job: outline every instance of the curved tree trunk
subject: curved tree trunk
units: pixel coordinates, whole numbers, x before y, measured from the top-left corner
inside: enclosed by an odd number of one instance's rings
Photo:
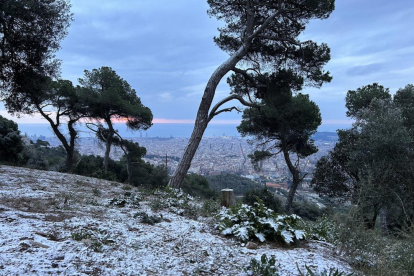
[[[169,185],[175,188],[179,188],[191,165],[192,160],[200,143],[205,130],[207,128],[209,119],[209,112],[215,93],[217,87],[222,78],[231,70],[235,67],[235,66],[243,57],[248,46],[242,47],[226,61],[215,70],[211,76],[206,86],[198,111],[193,131],[187,146],[174,174],[170,180]]]
[[[56,123],[43,111],[39,105],[36,105],[36,108],[39,112],[49,123],[54,133],[58,139],[59,139],[63,146],[66,152],[66,159],[65,170],[69,173],[72,169],[74,164],[74,152],[75,140],[77,136],[77,133],[73,126],[77,121],[78,120],[69,120],[68,125],[69,132],[70,136],[70,139],[69,144],[65,136],[60,132],[59,127],[60,123],[59,118],[59,116],[57,116],[57,123]]]
[[[109,158],[112,142],[114,135],[115,132],[111,121],[110,118],[105,120],[108,126],[109,132],[109,133],[106,139],[106,147],[103,164],[104,168],[104,171],[107,172],[108,170]]]

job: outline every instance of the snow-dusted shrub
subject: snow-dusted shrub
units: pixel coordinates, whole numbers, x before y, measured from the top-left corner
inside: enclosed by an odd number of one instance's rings
[[[324,215],[316,221],[314,222],[309,221],[305,222],[304,223],[304,228],[307,232],[309,236],[309,238],[316,240],[326,241],[331,243],[335,243],[338,239],[339,226],[336,222]]]
[[[297,240],[300,240],[306,238],[306,232],[299,228],[299,223],[301,222],[301,218],[296,215],[283,215],[277,214],[272,210],[267,208],[260,202],[254,205],[254,207],[244,204],[228,209],[222,208],[217,217],[220,222],[216,225],[223,235],[233,235],[243,241],[257,239],[263,243],[266,239],[271,240],[283,240],[285,243],[290,244]]]
[[[194,200],[194,198],[180,189],[175,189],[167,187],[166,189],[166,193],[167,199],[166,199],[168,206],[179,207],[184,207],[184,206],[189,204],[189,201]]]
[[[94,231],[94,230],[84,228],[82,229],[81,229],[76,232],[72,233],[72,239],[78,241],[83,241],[88,244],[88,248],[92,249],[95,252],[103,252],[103,249],[104,245],[110,245],[115,243],[115,239],[109,234],[107,230],[101,230],[99,229]]]
[[[149,215],[145,212],[139,212],[134,215],[134,218],[140,218],[140,222],[148,224],[153,225],[162,221],[162,217],[151,215]]]
[[[337,269],[331,268],[329,271],[325,269],[322,273],[313,272],[306,264],[305,267],[306,271],[304,274],[299,268],[297,264],[298,273],[299,272],[301,276],[351,276],[354,274],[352,273],[347,273],[340,271]]]
[[[134,208],[138,208],[140,204],[139,203],[141,199],[139,196],[130,192],[125,192],[124,194],[114,198],[109,201],[109,205],[113,205],[119,207],[123,207],[128,206]]]
[[[252,258],[250,262],[250,266],[247,272],[248,275],[254,276],[258,275],[263,276],[279,276],[279,275],[275,266],[276,261],[273,255],[270,259],[269,259],[266,254],[262,254],[260,262],[254,258]]]

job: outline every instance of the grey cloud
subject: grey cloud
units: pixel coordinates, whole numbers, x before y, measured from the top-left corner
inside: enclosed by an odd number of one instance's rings
[[[368,75],[378,72],[382,69],[382,64],[378,63],[371,63],[371,64],[356,66],[350,68],[346,71],[347,75],[351,76],[355,76]]]

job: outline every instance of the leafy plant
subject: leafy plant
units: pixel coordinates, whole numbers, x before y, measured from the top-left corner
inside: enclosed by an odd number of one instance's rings
[[[305,231],[298,228],[301,221],[300,217],[296,215],[280,215],[265,207],[261,201],[257,203],[255,203],[254,207],[245,204],[239,205],[230,209],[223,208],[217,216],[219,222],[217,227],[223,235],[233,235],[243,241],[257,239],[261,242],[263,242],[267,239],[274,240],[281,240],[288,244],[291,244],[296,241],[306,238],[307,235]]]
[[[152,225],[153,225],[162,221],[162,217],[155,216],[149,215],[145,212],[139,212],[134,215],[134,218],[141,217],[140,222],[145,223]]]
[[[250,270],[248,271],[249,275],[256,276],[278,276],[277,270],[275,266],[276,261],[273,255],[270,259],[269,259],[266,254],[262,254],[260,262],[254,258],[251,259],[250,264]]]
[[[298,271],[299,272],[301,276],[350,276],[354,274],[352,273],[350,273],[346,274],[345,272],[341,272],[337,269],[335,269],[331,268],[328,272],[326,269],[321,273],[319,273],[313,272],[305,263],[306,274],[303,273],[299,268],[298,264],[296,264]]]
[[[110,200],[109,204],[112,205],[119,207],[123,207],[128,206],[135,208],[139,207],[140,203],[139,205],[140,198],[139,196],[130,192],[125,192],[124,194],[114,198]]]
[[[98,230],[94,231],[90,229],[82,229],[77,232],[73,233],[72,234],[72,239],[78,241],[87,241],[89,245],[88,248],[90,248],[95,252],[102,252],[103,250],[103,245],[109,245],[115,243],[115,241],[110,235],[107,230]]]
[[[335,243],[337,241],[339,229],[338,228],[338,224],[333,221],[326,216],[324,215],[316,221],[314,222],[309,221],[305,222],[304,223],[304,227],[308,234],[311,239],[326,241],[331,243]]]

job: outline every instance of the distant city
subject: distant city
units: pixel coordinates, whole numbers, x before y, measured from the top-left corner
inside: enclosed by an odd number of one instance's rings
[[[255,171],[248,157],[248,155],[255,151],[255,146],[250,143],[248,139],[236,136],[223,136],[204,137],[192,162],[189,172],[203,175],[232,174],[238,174],[251,179],[266,178],[269,182],[278,183],[287,183],[290,178],[290,173],[286,166],[282,155],[273,157],[268,160],[261,163],[260,171]],[[168,136],[170,137],[150,137],[144,132],[138,133],[139,137],[130,137],[129,139],[139,143],[147,149],[147,154],[143,160],[155,165],[166,165],[170,174],[175,170],[187,144],[189,138]],[[333,147],[337,139],[337,134],[334,132],[319,132],[314,136],[315,144],[320,149],[317,153],[303,160],[300,165],[304,173],[308,173],[303,186],[309,181],[317,161],[322,156],[326,155]],[[91,135],[91,137],[80,137],[77,141],[77,150],[84,155],[94,155],[103,156],[104,152],[104,146],[98,142],[96,138]],[[34,142],[38,139],[48,141],[51,147],[62,145],[56,137],[47,137],[44,135],[28,135],[26,136]],[[111,151],[111,157],[115,160],[119,160],[123,154],[122,150],[114,146]]]

